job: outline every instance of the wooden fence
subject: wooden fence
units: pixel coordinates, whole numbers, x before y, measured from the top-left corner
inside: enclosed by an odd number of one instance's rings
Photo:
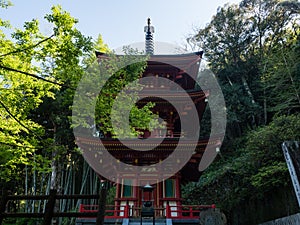
[[[99,217],[99,212],[56,212],[54,209],[56,200],[63,199],[99,199],[100,195],[57,195],[55,190],[50,190],[50,195],[42,195],[30,196],[26,195],[20,196],[3,194],[0,199],[0,225],[1,225],[4,219],[9,217],[30,218],[43,218],[43,225],[50,225],[53,217]],[[7,207],[9,201],[14,201],[16,200],[45,200],[47,201],[44,213],[42,212],[27,213],[21,212],[8,212]]]
[[[260,224],[261,225],[299,225],[300,223],[300,213],[296,214],[286,217],[281,218],[271,221]]]

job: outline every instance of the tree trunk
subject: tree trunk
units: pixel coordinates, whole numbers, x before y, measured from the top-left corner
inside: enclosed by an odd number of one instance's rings
[[[60,184],[61,176],[60,170],[61,172],[61,166],[59,158],[60,158],[59,154],[59,150],[57,148],[57,144],[56,135],[57,127],[55,123],[53,121],[54,139],[54,147],[52,151],[51,173],[50,190],[54,190],[59,194],[61,194],[61,188]],[[56,212],[59,210],[60,206],[60,202],[58,199],[55,201],[54,212]],[[52,224],[54,225],[58,224],[58,219],[56,218],[52,220]]]
[[[255,102],[253,95],[245,78],[242,74],[241,77],[241,79],[244,87],[247,93],[250,98],[252,103],[254,104]]]
[[[295,92],[295,97],[296,97],[299,104],[300,106],[300,97],[297,89],[292,75],[290,71],[290,69],[288,65],[287,61],[282,48],[281,49],[282,57],[283,57],[286,68],[289,75],[290,80],[292,85]]]
[[[100,195],[99,200],[98,211],[97,216],[96,225],[104,225],[105,210],[106,206],[106,199],[108,187],[108,183],[106,180],[100,190]]]
[[[268,118],[267,115],[267,101],[265,93],[265,89],[264,92],[264,123],[266,126]]]

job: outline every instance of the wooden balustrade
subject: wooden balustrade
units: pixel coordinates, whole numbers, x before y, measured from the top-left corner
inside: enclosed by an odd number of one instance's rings
[[[201,210],[209,209],[211,208],[215,208],[217,207],[213,204],[214,205],[185,205],[177,206],[167,205],[166,208],[166,218],[181,219],[198,219],[200,215]]]
[[[166,208],[162,207],[158,207],[154,208],[155,213],[155,217],[159,218],[161,217],[175,219],[198,219],[201,211],[204,210],[217,208],[214,204],[212,205],[185,205],[177,206],[167,205]],[[136,206],[131,207],[128,205],[120,206],[107,206],[105,213],[105,218],[123,218],[136,217],[140,217],[141,211],[141,207],[134,207]],[[97,212],[98,206],[96,205],[85,205],[81,204],[79,209],[81,213],[88,212]]]

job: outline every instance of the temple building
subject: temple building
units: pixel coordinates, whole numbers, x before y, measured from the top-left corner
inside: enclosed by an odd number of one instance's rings
[[[201,174],[198,169],[199,163],[208,143],[208,139],[199,137],[199,127],[192,126],[184,127],[182,124],[195,119],[192,114],[193,109],[196,109],[198,123],[200,123],[207,104],[207,99],[209,95],[209,90],[201,90],[195,81],[198,74],[203,52],[198,52],[186,54],[162,55],[156,55],[153,40],[153,29],[148,18],[148,23],[145,27],[145,51],[149,56],[143,78],[152,77],[141,82],[144,86],[142,94],[146,96],[136,103],[141,107],[149,101],[156,103],[153,109],[163,120],[166,129],[156,129],[152,131],[145,130],[140,137],[141,141],[147,138],[146,148],[155,144],[156,140],[161,140],[160,144],[150,151],[140,151],[132,150],[142,144],[129,139],[125,140],[126,146],[117,139],[106,137],[102,138],[103,145],[99,146],[88,138],[83,137],[77,141],[80,146],[92,146],[93,150],[90,156],[86,152],[84,157],[92,157],[93,151],[107,151],[115,158],[125,164],[139,166],[147,166],[144,170],[136,171],[130,168],[123,168],[115,178],[116,193],[113,210],[106,217],[106,224],[113,220],[112,224],[137,224],[143,216],[143,207],[146,207],[145,202],[149,203],[149,207],[153,209],[153,214],[144,214],[146,220],[153,216],[157,220],[156,224],[199,224],[199,212],[203,209],[214,208],[214,205],[202,206],[184,206],[181,194],[181,185],[190,182],[197,182]],[[170,168],[174,168],[174,163],[180,163],[178,158],[160,167],[159,163],[168,158],[178,147],[183,156],[186,148],[190,148],[190,139],[197,137],[194,150],[185,164],[174,173]],[[107,55],[96,52],[99,62]],[[114,173],[115,168],[109,166],[106,173]],[[81,205],[81,212],[89,210],[88,206]],[[215,139],[215,143],[210,143],[211,146],[217,146],[219,142]],[[179,107],[180,111],[175,108],[174,103]],[[172,99],[172,104],[165,99]],[[163,171],[157,174],[157,170]],[[150,224],[148,221],[142,224]],[[83,222],[78,224],[88,224]]]

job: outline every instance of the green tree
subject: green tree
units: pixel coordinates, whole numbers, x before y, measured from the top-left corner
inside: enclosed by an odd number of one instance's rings
[[[277,44],[282,42],[282,38],[289,32],[290,27],[297,27],[299,20],[300,5],[298,1],[291,0],[289,1],[269,0],[265,1],[257,0],[244,0],[239,4],[250,25],[251,35],[254,36],[252,45],[257,59],[258,59],[257,63],[261,76],[265,76],[266,71],[269,65],[268,64],[269,60],[265,60],[274,54],[274,48],[276,48]],[[269,109],[269,100],[266,92],[269,85],[262,81],[262,90],[263,92],[260,98],[261,104],[263,108],[263,120],[265,124],[269,122],[268,114],[271,109]]]
[[[2,120],[0,122],[0,134],[1,162],[1,180],[19,180],[22,176],[22,169],[26,164],[36,168],[43,168],[44,161],[42,155],[42,150],[40,147],[42,142],[41,137],[44,132],[43,128],[30,118],[30,112],[40,105],[44,96],[53,97],[53,93],[51,92],[52,84],[43,81],[36,76],[34,79],[27,74],[39,73],[40,69],[34,63],[34,50],[30,48],[40,40],[41,36],[38,29],[38,22],[35,20],[25,23],[24,30],[16,30],[12,36],[15,40],[14,42],[7,38],[1,29],[0,34],[0,41],[1,45],[0,56],[0,90],[1,94],[0,99],[0,108]],[[7,27],[9,23],[2,21],[1,25]]]
[[[6,8],[12,5],[11,1],[5,0],[0,0],[0,8]]]
[[[244,137],[236,140],[231,147],[236,149],[236,151],[225,155],[210,167],[201,177],[198,183],[192,183],[184,187],[183,197],[188,204],[210,204],[214,203],[228,214],[239,213],[237,208],[251,201],[258,200],[267,199],[277,190],[286,190],[283,188],[288,187],[293,190],[290,180],[286,178],[289,177],[288,170],[284,158],[281,147],[282,142],[286,140],[300,140],[300,126],[299,121],[300,117],[297,113],[296,115],[284,116],[279,117],[269,124],[250,132]],[[259,215],[250,214],[248,215],[243,215],[248,224],[255,224],[263,221],[258,221]],[[286,210],[284,207],[290,207],[282,204],[279,206],[282,212]],[[250,211],[250,209],[245,209],[245,211]]]
[[[255,126],[257,118],[259,117],[260,106],[257,98],[260,94],[259,88],[253,88],[258,86],[259,76],[257,62],[251,47],[253,39],[250,29],[251,25],[244,15],[243,11],[236,5],[227,5],[218,9],[217,13],[212,19],[210,23],[204,28],[199,30],[193,38],[203,49],[206,57],[212,70],[217,76],[222,88],[226,102],[228,114],[228,137],[240,136],[243,132],[251,127]]]
[[[262,81],[265,87],[267,111],[271,119],[275,115],[286,115],[294,113],[299,112],[300,106],[300,62],[300,53],[300,36],[299,34],[300,30],[299,25],[295,25],[294,29],[281,36],[281,40],[276,44],[269,55],[264,59],[265,67],[265,72],[262,77]]]
[[[0,110],[2,119],[0,125],[1,182],[20,179],[26,176],[25,190],[29,190],[29,185],[33,182],[32,194],[36,193],[37,175],[43,180],[43,174],[36,174],[36,171],[51,172],[51,188],[62,192],[61,186],[62,182],[61,171],[80,157],[76,148],[72,131],[70,119],[72,112],[72,103],[75,90],[89,64],[96,60],[94,50],[106,51],[113,58],[120,62],[121,57],[114,56],[108,49],[107,45],[104,44],[101,36],[93,43],[91,38],[83,36],[75,27],[77,20],[59,6],[52,7],[52,13],[45,16],[46,20],[53,25],[53,34],[48,38],[39,31],[38,21],[25,22],[24,29],[18,29],[12,35],[14,41],[8,40],[2,31],[0,36],[1,48],[0,74],[1,96]],[[97,118],[99,124],[102,117],[109,117],[104,113],[110,113],[110,109],[106,109],[115,99],[117,94],[129,82],[140,77],[145,67],[145,62],[129,65],[114,74],[112,80],[98,97],[99,101],[97,105],[102,116]],[[143,128],[147,126],[138,120],[144,121],[148,124],[152,120],[147,119],[146,115],[152,116],[150,104],[143,109],[139,109],[135,106],[131,114],[136,115],[132,117],[133,124]],[[101,131],[109,130],[110,122],[101,122]],[[14,193],[18,187],[23,192],[23,181],[14,187],[9,187]],[[127,53],[133,56],[138,52],[128,49]],[[10,23],[1,21],[1,25],[8,27]],[[112,59],[109,66],[115,66]],[[105,96],[104,92],[109,93],[110,97]],[[103,100],[108,101],[102,105]]]
[[[217,76],[221,84],[225,96],[228,113],[228,137],[241,136],[243,132],[254,128],[258,125],[268,122],[267,118],[266,91],[265,83],[261,82],[261,78],[266,72],[267,65],[265,60],[270,54],[283,35],[287,33],[290,27],[298,23],[299,3],[292,1],[287,1],[283,2],[275,0],[261,1],[257,0],[246,0],[237,5],[227,5],[219,8],[216,14],[205,28],[198,30],[196,34],[188,39],[199,45],[204,50],[205,56],[210,63],[210,67]]]
[[[45,19],[49,22],[53,24],[53,31],[55,36],[48,42],[46,42],[38,56],[41,63],[41,67],[44,73],[51,75],[56,80],[63,84],[60,88],[55,90],[55,100],[45,98],[43,104],[39,109],[41,117],[52,132],[47,134],[53,139],[52,156],[52,173],[51,188],[60,191],[60,172],[65,162],[65,158],[71,155],[75,148],[74,138],[70,125],[69,117],[71,116],[71,106],[75,88],[82,75],[84,70],[81,64],[81,59],[89,55],[92,50],[92,43],[91,38],[84,36],[80,31],[75,28],[75,25],[78,21],[72,17],[69,13],[65,11],[59,6],[54,6],[52,9],[52,13],[45,16]]]
[[[183,194],[188,203],[197,203],[206,204],[217,203],[225,211],[233,224],[255,224],[278,217],[284,216],[284,212],[293,213],[296,208],[283,198],[293,195],[291,184],[287,178],[288,174],[281,148],[281,143],[286,140],[299,140],[299,25],[299,3],[295,1],[267,1],[245,0],[238,5],[226,5],[218,10],[210,23],[189,39],[202,47],[213,71],[217,75],[225,97],[228,115],[227,140],[221,150],[222,154],[201,177],[198,183],[185,186]],[[264,208],[266,201],[270,203],[274,212],[267,212]],[[279,199],[285,203],[278,203]]]

